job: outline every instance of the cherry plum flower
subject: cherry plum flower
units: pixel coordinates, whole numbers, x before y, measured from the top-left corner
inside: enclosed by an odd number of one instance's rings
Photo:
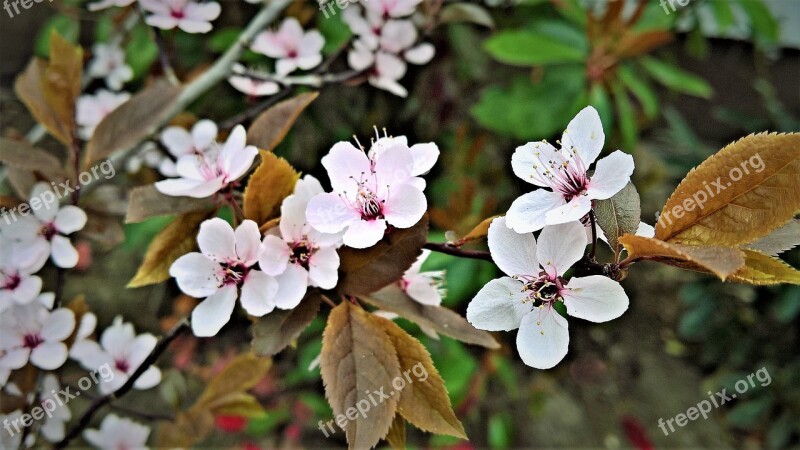
[[[280,86],[275,82],[267,80],[261,80],[245,75],[234,74],[228,78],[228,81],[234,88],[250,97],[256,97],[267,96],[275,94],[280,91]]]
[[[79,97],[76,103],[76,122],[79,127],[79,136],[83,139],[87,140],[91,138],[97,125],[111,112],[130,99],[130,94],[126,92],[115,93],[105,89],[99,89],[94,95],[88,94]]]
[[[189,33],[206,33],[212,30],[211,21],[215,20],[220,14],[221,10],[219,3],[213,1],[197,2],[190,0],[138,0],[143,9],[150,13],[145,19],[147,25],[166,30],[178,27],[183,31]]]
[[[42,281],[40,277],[34,275],[45,263],[50,253],[47,244],[41,241],[25,242],[15,241],[5,235],[0,235],[0,273],[0,314],[15,304],[21,305],[31,303],[39,295],[42,285]]]
[[[395,18],[408,16],[414,13],[418,4],[421,3],[421,0],[371,0],[364,3],[369,12],[382,17],[386,18],[390,17]]]
[[[557,302],[563,303],[569,315],[593,322],[605,322],[621,316],[628,307],[628,297],[618,282],[599,275],[564,279],[564,274],[572,265],[583,257],[587,241],[583,226],[577,222],[544,227],[537,241],[531,233],[519,234],[508,228],[505,218],[494,219],[489,229],[488,241],[492,258],[501,270],[508,276],[493,280],[480,290],[467,308],[467,320],[479,329],[494,331],[519,329],[517,336],[517,349],[524,363],[535,368],[544,369],[552,368],[562,360],[567,353],[569,340],[566,320],[553,308]]]
[[[75,325],[75,318],[73,312],[66,308],[61,308],[51,311],[39,302],[32,302],[24,305],[14,305],[0,315],[0,376],[0,381],[6,382],[8,375],[8,371],[21,368],[29,362],[35,366],[45,370],[55,370],[62,366],[67,358],[68,350],[64,342],[73,332]]]
[[[180,289],[188,295],[199,298],[207,297],[193,309],[191,323],[195,335],[203,337],[214,336],[230,319],[241,288],[241,304],[249,314],[259,317],[271,312],[275,307],[278,284],[274,278],[253,267],[258,261],[261,237],[257,224],[251,220],[246,220],[234,230],[227,222],[217,217],[202,222],[197,239],[200,251],[189,253],[179,258],[171,265],[169,273],[175,278]]]
[[[355,248],[367,248],[381,240],[389,225],[398,228],[410,228],[423,217],[427,207],[427,201],[421,189],[415,184],[414,161],[410,148],[401,144],[395,145],[371,159],[360,149],[347,142],[339,142],[333,146],[329,154],[322,158],[322,164],[327,170],[334,192],[318,194],[310,200],[306,214],[309,225],[323,233],[338,233],[345,229],[343,240],[345,245]]]
[[[99,379],[99,389],[104,394],[109,394],[117,390],[124,385],[155,347],[157,340],[150,332],[137,335],[131,323],[124,323],[121,316],[117,316],[109,327],[104,330],[99,343],[84,337],[93,332],[86,326],[95,324],[94,319],[86,323],[82,320],[79,329],[79,339],[73,344],[69,354],[71,358],[77,361],[87,370],[100,371],[102,367],[104,376]],[[134,383],[134,388],[141,390],[149,389],[157,385],[161,380],[161,370],[154,366],[150,366]],[[109,368],[111,372],[109,376],[104,375]]]
[[[291,17],[284,20],[277,31],[262,31],[255,39],[251,47],[254,51],[265,55],[271,58],[277,59],[276,66],[276,73],[280,76],[285,76],[298,69],[309,70],[319,65],[322,61],[322,51],[325,41],[321,33],[316,30],[310,30],[305,33],[297,19]]]
[[[506,217],[509,227],[519,233],[536,231],[546,226],[581,220],[592,209],[592,201],[608,199],[621,190],[629,181],[634,169],[633,157],[618,150],[597,162],[594,173],[590,176],[586,171],[597,158],[603,148],[605,137],[599,115],[593,107],[589,106],[581,111],[569,124],[561,139],[561,149],[557,149],[545,141],[529,143],[517,148],[512,158],[512,167],[515,174],[522,179],[537,186],[552,190],[539,189],[521,196],[512,203]]]
[[[306,211],[309,200],[314,196],[325,192],[318,180],[308,175],[297,182],[294,193],[286,198],[281,205],[281,219],[276,234],[267,233],[261,246],[259,261],[259,266],[267,275],[274,276],[279,286],[275,299],[275,306],[281,309],[291,309],[297,306],[305,295],[309,285],[326,289],[332,289],[336,286],[338,279],[339,256],[336,250],[342,243],[341,234],[327,234],[317,231],[307,223]]]
[[[246,145],[246,133],[243,126],[240,125],[234,128],[225,144],[219,149],[215,141],[202,153],[194,153],[180,157],[177,162],[176,168],[179,178],[168,179],[155,183],[156,189],[164,194],[174,196],[186,196],[198,198],[208,197],[218,192],[229,184],[234,182],[248,171],[259,150],[253,146]]]
[[[412,155],[413,163],[412,176],[417,177],[427,174],[433,167],[438,159],[440,151],[434,142],[415,144],[409,147],[407,138],[403,136],[392,137],[388,136],[381,137],[378,135],[376,140],[372,142],[368,155],[372,161],[388,149],[395,145],[399,145],[408,147]],[[419,178],[410,181],[422,190],[426,187],[425,179]]]
[[[107,86],[111,89],[117,91],[121,89],[125,82],[130,81],[133,77],[133,73],[132,68],[125,63],[125,54],[121,47],[117,44],[96,44],[93,48],[93,57],[88,66],[88,74],[94,78],[104,78]]]
[[[412,299],[422,304],[436,306],[440,305],[446,292],[443,288],[445,271],[435,271],[421,272],[422,266],[431,253],[431,250],[424,250],[420,256],[404,274],[399,282],[401,289]]]
[[[110,413],[103,420],[99,429],[88,429],[83,432],[83,436],[87,442],[96,448],[103,450],[147,450],[146,443],[150,433],[150,428],[126,418],[121,418],[115,414]]]
[[[160,135],[160,141],[175,160],[187,155],[201,156],[210,148],[214,145],[218,130],[217,124],[207,118],[196,122],[192,127],[191,131],[187,131],[185,128],[177,126],[171,126],[164,129]],[[165,157],[158,165],[159,172],[166,176],[174,177],[178,175],[176,163],[171,159]]]
[[[70,205],[59,207],[59,201],[47,182],[40,182],[35,184],[30,197],[30,203],[33,214],[21,217],[4,229],[4,234],[14,239],[30,243],[38,248],[44,244],[54,264],[61,268],[71,268],[77,266],[79,254],[67,236],[84,228],[87,221],[87,216],[80,208]]]

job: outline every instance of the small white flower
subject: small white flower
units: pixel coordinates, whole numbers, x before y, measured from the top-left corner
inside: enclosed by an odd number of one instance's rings
[[[507,227],[505,218],[497,218],[489,227],[488,242],[492,257],[499,268],[508,276],[493,280],[481,289],[467,308],[467,320],[477,328],[492,331],[519,329],[517,336],[517,348],[524,363],[535,368],[544,369],[553,367],[561,361],[567,353],[569,338],[566,321],[554,308],[555,302],[563,302],[569,315],[594,322],[605,322],[622,316],[630,301],[619,283],[603,276],[574,277],[567,281],[563,277],[564,273],[583,256],[587,242],[583,226],[578,222],[545,227],[539,237],[538,244],[532,233],[518,234]]]
[[[376,133],[377,139],[372,142],[368,155],[371,160],[375,160],[380,155],[389,149],[396,145],[408,147],[411,153],[413,161],[412,176],[419,177],[428,173],[433,167],[438,159],[440,152],[437,145],[433,142],[427,143],[415,144],[409,147],[406,136],[389,137],[389,136],[380,137],[376,128]],[[411,181],[421,190],[425,190],[426,185],[425,179],[418,178]]]
[[[170,275],[174,277],[180,289],[188,295],[199,298],[207,297],[193,309],[191,323],[195,335],[203,337],[214,336],[229,321],[241,288],[241,304],[250,315],[262,316],[274,310],[278,285],[274,278],[252,267],[258,262],[261,237],[257,224],[251,220],[245,220],[234,231],[230,224],[219,218],[212,218],[202,223],[197,238],[200,251],[186,254],[174,262],[170,268]]]
[[[14,241],[6,235],[0,235],[0,245],[2,249],[0,253],[0,314],[14,304],[27,304],[32,302],[40,292],[42,285],[41,277],[31,275],[38,271],[45,263],[50,253],[47,243],[39,240],[35,240],[28,242],[20,242]]]
[[[279,289],[275,297],[275,306],[281,309],[291,309],[297,306],[305,295],[309,285],[327,289],[332,289],[336,286],[338,279],[339,256],[336,250],[341,244],[341,234],[322,234],[307,224],[306,211],[309,200],[314,196],[325,192],[318,180],[309,175],[298,181],[293,195],[288,196],[281,205],[281,218],[276,234],[267,234],[261,245],[259,264],[262,271],[276,279]]]
[[[150,433],[150,428],[126,418],[122,418],[110,412],[103,420],[99,430],[95,429],[88,429],[83,432],[84,437],[93,447],[103,450],[148,450],[146,443]]]
[[[130,66],[125,63],[125,53],[119,45],[105,44],[96,44],[93,48],[93,57],[88,66],[88,71],[89,75],[95,78],[104,78],[107,86],[111,89],[116,91],[121,89],[125,82],[130,81],[133,77],[133,72]]]
[[[71,412],[67,404],[58,400],[57,396],[61,389],[58,379],[54,374],[49,373],[44,376],[40,400],[40,405],[49,401],[56,405],[55,409],[45,417],[44,422],[39,430],[47,441],[52,442],[57,442],[64,438],[65,434],[65,425],[72,417]]]
[[[99,343],[86,338],[92,333],[95,321],[93,317],[87,322],[81,321],[78,337],[70,350],[69,356],[80,363],[86,370],[98,370],[103,366],[110,368],[112,376],[99,378],[99,389],[104,395],[114,392],[127,382],[129,378],[153,350],[157,342],[156,337],[149,333],[137,335],[131,323],[123,323],[121,316],[117,316],[112,325],[104,330]],[[154,387],[161,381],[161,370],[154,366],[150,366],[134,383],[134,388],[142,390]]]
[[[154,142],[146,140],[136,152],[136,153],[127,159],[126,163],[126,172],[133,174],[137,173],[141,168],[144,165],[153,169],[158,169],[166,176],[176,176],[176,173],[164,173],[160,170],[160,166],[168,159],[174,171],[174,162],[164,155],[162,151],[158,148]]]
[[[380,16],[386,18],[390,17],[395,18],[407,16],[414,13],[418,4],[421,3],[421,0],[371,0],[367,2],[364,2],[368,10],[372,13]]]
[[[286,76],[297,69],[308,70],[318,66],[322,61],[322,51],[325,41],[321,33],[316,30],[310,30],[305,33],[297,19],[291,17],[284,20],[277,31],[263,31],[255,39],[251,47],[254,51],[276,59],[276,71],[279,76]]]
[[[322,158],[322,163],[328,173],[334,192],[319,194],[310,200],[306,214],[309,224],[320,232],[333,234],[346,230],[343,236],[344,244],[354,248],[368,248],[382,239],[389,224],[397,228],[409,228],[416,224],[423,216],[427,208],[427,201],[420,187],[419,178],[414,175],[414,159],[409,148],[403,144],[395,145],[371,159],[361,150],[346,142],[339,142],[333,146],[329,154]]]
[[[139,0],[140,5],[151,14],[146,17],[145,22],[151,26],[166,30],[177,27],[188,33],[206,33],[212,30],[211,21],[215,20],[220,14],[221,10],[219,3],[213,1],[203,2],[196,2],[189,0]]]
[[[93,95],[89,94],[80,96],[77,101],[76,106],[76,122],[80,127],[79,134],[82,139],[87,140],[91,138],[97,125],[110,113],[118,107],[130,99],[130,94],[126,92],[115,93],[104,89],[100,89]]]
[[[180,178],[169,179],[155,183],[155,187],[162,193],[173,196],[186,196],[198,198],[208,197],[216,193],[245,174],[249,170],[259,150],[253,146],[246,145],[246,133],[243,126],[240,125],[234,128],[225,144],[220,148],[214,141],[202,154],[191,154],[180,157],[177,162],[176,170]]]
[[[431,250],[424,250],[415,262],[404,274],[399,283],[402,290],[410,297],[414,300],[422,304],[437,306],[441,304],[443,297],[447,294],[443,287],[445,271],[437,271],[421,272],[421,268],[425,261],[431,254]]]
[[[7,423],[12,425],[8,427],[4,427],[0,428],[0,449],[17,449],[21,448],[21,441],[23,434],[23,427],[21,424],[22,411],[16,410],[7,414],[0,414],[0,423],[6,424]],[[14,423],[18,424],[18,429],[13,426]]]
[[[599,115],[593,107],[589,106],[581,111],[569,124],[562,137],[560,151],[545,141],[529,143],[517,148],[512,158],[512,167],[515,174],[522,179],[537,186],[549,188],[553,191],[541,189],[523,195],[514,201],[506,216],[509,227],[520,233],[536,231],[545,226],[570,222],[582,219],[592,209],[592,201],[608,199],[621,190],[629,181],[634,169],[633,157],[618,150],[597,162],[594,174],[590,177],[586,171],[597,158],[603,148],[605,137]]]
[[[54,264],[62,268],[72,268],[77,264],[79,256],[77,251],[67,236],[82,229],[87,221],[87,216],[80,208],[70,205],[59,207],[59,201],[55,194],[51,191],[49,183],[41,182],[34,185],[30,198],[30,203],[34,214],[26,216],[22,216],[15,222],[5,227],[4,232],[7,236],[38,246],[45,244]],[[39,207],[33,208],[36,203]]]
[[[134,3],[135,0],[101,0],[96,2],[88,4],[88,9],[91,11],[96,11],[107,8],[116,6],[117,7],[124,7]]]
[[[75,317],[71,310],[64,308],[59,308],[52,312],[39,302],[33,302],[25,305],[15,305],[0,314],[0,359],[0,371],[7,371],[21,368],[30,361],[33,365],[45,370],[54,370],[62,366],[67,358],[67,347],[63,342],[71,335],[75,325]]]
[[[265,80],[260,80],[244,75],[233,75],[228,78],[228,82],[237,90],[251,97],[258,97],[276,94],[280,90],[280,86],[276,82]]]
[[[218,133],[218,127],[212,120],[204,119],[195,123],[190,132],[182,127],[176,126],[171,126],[164,129],[160,136],[160,141],[175,160],[187,155],[201,156],[213,146]],[[178,175],[176,163],[171,159],[167,158],[163,158],[158,167],[160,172],[165,176],[174,177]]]

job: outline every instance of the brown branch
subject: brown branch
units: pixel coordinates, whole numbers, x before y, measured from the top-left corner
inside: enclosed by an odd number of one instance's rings
[[[468,250],[464,250],[458,247],[444,243],[436,243],[428,242],[423,245],[423,248],[434,251],[454,256],[466,258],[483,260],[493,262],[490,253],[486,251]]]

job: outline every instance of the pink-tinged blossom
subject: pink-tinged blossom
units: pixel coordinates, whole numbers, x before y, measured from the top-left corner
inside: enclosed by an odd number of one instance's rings
[[[57,309],[52,312],[39,302],[33,302],[23,305],[14,305],[0,315],[0,376],[6,380],[0,379],[5,384],[10,370],[20,369],[29,362],[35,366],[45,370],[55,370],[62,366],[67,358],[67,347],[63,341],[67,339],[73,331],[75,326],[75,317],[71,310],[64,308]]]
[[[0,273],[0,314],[15,304],[22,305],[31,303],[39,295],[42,285],[41,278],[33,275],[43,266],[49,255],[49,249],[46,243],[38,240],[27,242],[14,241],[6,235],[0,235]]]
[[[103,420],[99,429],[88,429],[83,432],[84,439],[94,447],[101,450],[148,450],[146,443],[150,433],[150,428],[126,418],[121,418],[115,414],[110,413]]]
[[[309,70],[319,65],[322,61],[322,51],[325,41],[321,33],[316,30],[310,30],[305,33],[297,19],[291,17],[284,20],[277,31],[263,31],[255,39],[251,47],[255,51],[277,60],[275,69],[278,76],[285,76],[298,69]]]
[[[96,44],[93,48],[93,57],[88,66],[88,74],[94,78],[104,78],[107,86],[111,89],[117,91],[121,89],[125,82],[130,81],[133,77],[133,73],[132,68],[125,63],[125,54],[122,48],[117,44]]]
[[[431,250],[424,250],[415,262],[404,274],[399,283],[402,290],[412,299],[422,304],[437,306],[441,304],[442,298],[447,294],[443,287],[445,271],[433,271],[421,272],[422,266],[431,253]]]
[[[307,223],[306,210],[310,199],[324,191],[318,180],[308,175],[297,182],[293,195],[288,196],[281,205],[281,218],[278,228],[271,230],[265,237],[260,249],[259,266],[263,272],[276,278],[279,288],[275,298],[275,306],[281,309],[291,309],[297,306],[305,295],[308,285],[332,290],[336,285],[338,280],[339,257],[336,250],[342,243],[341,234],[327,234],[317,231]]]
[[[508,276],[493,280],[480,290],[467,308],[467,320],[477,328],[489,331],[495,331],[519,329],[517,336],[517,349],[524,363],[535,368],[544,369],[552,368],[564,358],[568,350],[569,337],[566,320],[553,307],[558,302],[563,302],[569,315],[593,322],[605,322],[622,316],[630,301],[619,283],[603,276],[572,277],[569,281],[562,278],[567,270],[583,256],[587,243],[583,226],[578,222],[544,227],[537,241],[531,233],[519,234],[508,228],[505,218],[494,219],[489,229],[488,241],[492,258],[500,269]]]
[[[91,3],[87,6],[90,11],[96,11],[112,7],[125,7],[135,2],[135,0],[102,0],[97,2]]]
[[[217,19],[221,11],[219,3],[213,1],[197,2],[190,0],[138,0],[143,9],[150,13],[144,20],[148,25],[165,30],[172,29],[177,27],[188,33],[206,33],[212,30],[211,21]]]
[[[155,347],[157,340],[150,332],[137,335],[131,323],[124,323],[121,316],[117,316],[111,326],[104,330],[99,343],[85,337],[93,331],[87,327],[95,322],[84,323],[82,319],[79,329],[79,339],[73,344],[69,354],[71,358],[77,361],[87,370],[99,371],[101,367],[110,368],[111,372],[110,376],[104,376],[99,379],[99,387],[101,392],[105,394],[112,393],[124,385]],[[161,381],[161,370],[154,366],[150,366],[134,383],[134,388],[142,390],[154,387]]]
[[[201,156],[215,144],[215,140],[218,132],[218,127],[212,120],[204,119],[195,123],[190,132],[182,127],[176,126],[171,126],[164,129],[160,136],[160,141],[175,160],[188,155]],[[159,172],[166,176],[173,177],[178,176],[176,162],[169,158],[163,158],[158,165]]]
[[[233,75],[228,78],[228,81],[234,88],[250,97],[258,97],[272,95],[276,94],[280,90],[280,86],[276,82],[265,80],[259,80],[246,75]]]
[[[338,233],[345,229],[343,240],[345,245],[355,248],[366,248],[375,244],[383,238],[388,225],[398,228],[410,228],[423,217],[427,207],[427,201],[422,191],[415,183],[413,155],[406,145],[395,145],[371,159],[360,149],[347,142],[339,142],[333,146],[329,154],[322,158],[322,164],[326,168],[334,192],[316,195],[309,203],[306,214],[309,225],[323,233]]]
[[[380,137],[376,128],[377,139],[372,142],[368,155],[371,160],[375,160],[380,155],[387,150],[396,145],[408,147],[411,153],[413,161],[412,176],[419,177],[428,173],[433,167],[438,159],[440,152],[437,145],[433,142],[427,143],[415,144],[409,147],[406,136],[388,137],[390,136]],[[421,190],[424,190],[426,186],[425,180],[421,178],[417,178],[410,181]]]
[[[76,106],[76,123],[80,127],[78,134],[82,139],[87,140],[91,138],[97,125],[109,114],[118,107],[130,99],[130,94],[126,92],[115,93],[104,89],[100,89],[93,95],[89,94],[80,96],[77,101]]]
[[[253,146],[246,145],[246,133],[243,126],[239,125],[231,133],[228,139],[221,149],[214,141],[207,150],[200,154],[191,154],[180,157],[177,162],[176,170],[180,178],[169,179],[155,183],[156,189],[162,193],[173,196],[186,196],[198,198],[208,197],[218,192],[245,174],[249,170],[259,150]]]
[[[253,267],[258,261],[261,237],[257,224],[251,220],[244,220],[235,231],[227,222],[218,218],[213,218],[202,223],[197,239],[200,251],[186,254],[174,262],[170,268],[170,275],[174,277],[180,289],[188,295],[205,299],[194,308],[191,322],[195,335],[203,337],[214,336],[229,321],[236,303],[236,298],[240,297],[242,306],[251,315],[260,317],[272,311],[275,307],[278,284],[274,278]]]
[[[51,191],[49,183],[42,182],[35,184],[30,197],[30,204],[34,214],[19,217],[17,221],[4,228],[4,235],[23,242],[31,243],[38,249],[44,244],[55,265],[62,268],[71,268],[77,265],[79,254],[67,236],[84,228],[87,221],[87,216],[80,208],[70,205],[59,207],[59,202],[55,194]]]
[[[589,167],[597,158],[603,148],[605,137],[599,115],[592,106],[582,110],[569,124],[561,139],[561,150],[544,141],[530,143],[517,148],[512,158],[512,169],[518,177],[537,186],[552,190],[538,189],[520,197],[512,203],[506,217],[509,227],[520,233],[536,231],[546,226],[581,220],[592,209],[592,201],[608,199],[621,190],[629,181],[634,169],[633,157],[618,150],[597,162],[594,173],[590,176],[587,172]]]
[[[418,4],[421,3],[421,0],[370,0],[363,3],[369,12],[385,18],[396,18],[408,16],[414,13]]]

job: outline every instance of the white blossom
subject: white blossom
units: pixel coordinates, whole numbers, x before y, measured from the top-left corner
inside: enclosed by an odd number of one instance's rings
[[[103,450],[147,450],[146,443],[150,433],[150,428],[126,418],[122,418],[110,412],[103,420],[99,429],[88,429],[83,432],[84,437],[93,447]]]
[[[93,48],[93,57],[88,66],[88,74],[94,78],[104,78],[107,86],[111,89],[117,91],[121,89],[125,82],[130,81],[133,77],[133,73],[132,68],[125,63],[125,54],[122,48],[117,44],[96,44]]]
[[[412,299],[422,304],[437,306],[441,304],[442,299],[447,294],[443,287],[445,271],[433,271],[421,272],[422,266],[431,253],[431,250],[423,250],[422,253],[414,263],[404,274],[399,282],[401,289]]]
[[[105,89],[99,89],[94,95],[90,94],[81,95],[78,99],[76,105],[76,122],[79,127],[79,135],[82,139],[87,140],[91,138],[97,125],[110,113],[118,107],[130,99],[130,94],[126,92],[115,93]]]
[[[221,10],[220,4],[214,1],[200,2],[189,0],[138,0],[143,9],[150,13],[145,19],[147,25],[166,30],[178,27],[183,31],[189,33],[207,33],[213,29],[210,22],[219,17]]]
[[[33,275],[45,264],[50,252],[47,244],[39,240],[35,240],[31,242],[16,242],[6,235],[0,235],[0,245],[3,249],[0,253],[0,314],[14,304],[27,304],[32,302],[41,291],[42,281],[40,277]]]
[[[285,19],[276,31],[262,31],[255,39],[251,47],[255,51],[277,60],[275,69],[278,76],[285,76],[298,69],[307,70],[312,69],[322,62],[322,51],[325,41],[321,33],[317,30],[311,30],[304,32],[299,22],[293,16]]]

